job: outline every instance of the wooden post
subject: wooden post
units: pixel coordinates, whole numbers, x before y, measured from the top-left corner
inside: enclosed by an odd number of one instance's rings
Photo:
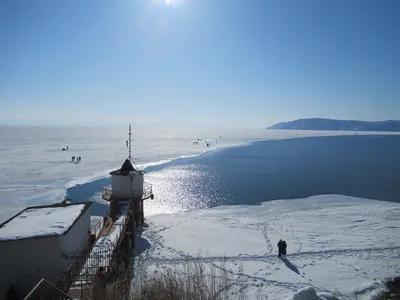
[[[40,287],[40,300],[45,300],[46,298],[46,292],[44,283],[42,283]]]
[[[135,209],[134,207],[135,217],[135,223],[136,227],[138,227],[140,223],[140,203],[136,200],[138,199],[134,199],[134,205]]]
[[[140,207],[141,221],[142,226],[144,223],[144,205],[143,201],[144,202],[142,198],[140,201],[141,209]]]
[[[131,229],[128,229],[125,235],[124,242],[124,260],[126,265],[124,267],[129,266],[129,260],[131,252],[131,248],[130,243],[131,245],[130,237],[132,233]],[[131,224],[129,221],[128,226],[132,225]]]
[[[131,236],[130,234],[131,240],[131,245],[132,249],[135,249],[135,242],[136,230],[135,217],[134,200],[131,200],[131,218],[132,222],[130,224],[130,228]]]

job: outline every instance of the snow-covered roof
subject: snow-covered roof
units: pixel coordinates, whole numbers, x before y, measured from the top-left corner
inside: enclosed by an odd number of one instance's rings
[[[55,236],[65,235],[73,225],[92,203],[90,202],[84,202],[86,203],[64,204],[60,204],[44,206],[29,207],[19,213],[4,223],[0,225],[0,241],[6,241],[33,238]]]
[[[126,159],[120,169],[110,172],[110,175],[127,175],[131,172],[136,171],[131,162],[129,159]]]

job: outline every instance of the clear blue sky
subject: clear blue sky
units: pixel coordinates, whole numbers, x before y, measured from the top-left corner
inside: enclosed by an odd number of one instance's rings
[[[400,0],[375,1],[365,0],[278,0],[163,0],[68,0],[60,1],[0,0],[0,124],[125,124],[129,122],[146,125],[188,126],[264,127],[276,122],[307,117],[320,117],[369,120],[400,119]]]

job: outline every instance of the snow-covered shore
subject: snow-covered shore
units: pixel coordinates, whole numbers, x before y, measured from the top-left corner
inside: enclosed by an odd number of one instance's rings
[[[137,249],[148,271],[156,269],[164,269],[185,263],[186,254],[209,265],[216,265],[225,258],[225,267],[235,278],[242,274],[237,284],[245,286],[250,300],[260,291],[270,299],[301,299],[306,294],[311,295],[308,287],[313,288],[319,296],[317,299],[330,299],[334,296],[340,299],[369,299],[382,287],[382,280],[388,277],[400,274],[400,204],[335,195],[322,195],[303,199],[270,201],[256,206],[225,206],[172,215],[156,215],[148,218],[149,227],[141,234],[143,249]],[[277,258],[277,242],[281,238],[288,242],[288,251],[287,262]]]

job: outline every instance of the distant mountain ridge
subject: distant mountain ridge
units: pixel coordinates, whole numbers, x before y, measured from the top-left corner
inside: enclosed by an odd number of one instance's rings
[[[276,129],[299,130],[311,130],[354,131],[400,131],[400,121],[395,120],[377,121],[376,122],[370,121],[346,120],[327,119],[319,118],[312,118],[308,119],[298,119],[293,121],[285,122],[278,123],[265,129]]]

